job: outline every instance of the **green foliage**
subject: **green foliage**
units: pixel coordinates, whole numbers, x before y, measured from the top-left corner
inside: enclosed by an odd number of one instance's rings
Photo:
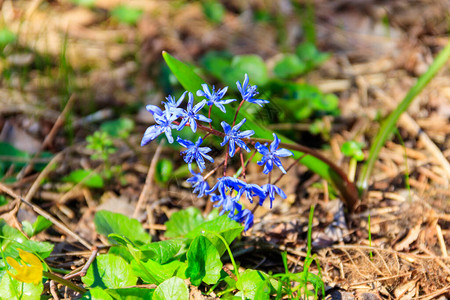
[[[114,8],[111,12],[111,16],[115,18],[119,23],[123,23],[129,25],[133,25],[131,26],[135,26],[142,16],[143,12],[141,9],[131,7],[124,5],[118,5],[118,6]]]
[[[34,236],[48,228],[53,225],[53,223],[45,218],[39,215],[36,220],[33,224],[31,224],[27,221],[22,221],[23,231],[30,237]]]
[[[192,242],[187,253],[188,266],[186,270],[186,277],[190,278],[191,284],[198,286],[203,281],[207,284],[215,284],[219,279],[221,270],[223,265],[220,259],[220,256],[215,246],[211,243],[209,239],[204,236],[197,236]]]
[[[99,159],[103,161],[109,160],[109,156],[114,153],[118,150],[114,147],[113,142],[111,138],[107,132],[103,131],[97,131],[92,135],[87,137],[86,140],[88,144],[86,147],[88,149],[94,150],[94,152],[91,156],[92,159],[95,160]]]
[[[10,276],[8,274],[4,273],[0,283],[0,291],[1,299],[22,300],[32,300],[39,299],[41,294],[43,290],[43,285],[41,281],[38,285],[31,283],[26,283],[20,282],[14,279]]]
[[[66,182],[76,183],[74,184],[82,183],[84,186],[94,188],[101,188],[104,186],[104,182],[102,177],[96,172],[92,170],[87,170],[79,169],[73,171],[66,176],[61,179]]]
[[[358,161],[360,161],[364,160],[364,154],[362,151],[363,144],[353,141],[347,141],[342,145],[341,150],[344,155],[353,158]]]
[[[106,133],[110,136],[112,137],[125,139],[129,137],[130,133],[134,128],[135,125],[133,120],[126,118],[123,117],[118,119],[104,122],[101,124],[100,129],[101,131]]]
[[[130,265],[121,257],[110,254],[103,255],[99,255],[89,268],[86,274],[86,276],[82,277],[82,281],[88,286],[92,287],[111,288],[120,288],[135,285],[137,281],[137,277],[133,275]]]
[[[173,277],[160,284],[153,294],[153,300],[163,300],[172,299],[185,300],[189,300],[189,292],[188,288],[185,283],[181,278]]]
[[[0,142],[0,178],[4,176],[5,172],[11,168],[15,172],[26,166],[30,162],[32,155],[24,151],[19,150],[10,144],[5,142]],[[37,171],[41,171],[47,164],[42,162],[38,162],[33,165],[33,170]],[[46,159],[50,159],[52,156],[52,154],[48,152],[41,152],[37,158]]]
[[[155,175],[155,180],[160,183],[167,183],[172,176],[174,167],[172,161],[168,159],[162,159],[157,162],[156,166]]]
[[[273,71],[276,76],[280,78],[290,78],[298,76],[304,73],[306,69],[306,65],[299,57],[294,54],[284,54],[276,64]]]
[[[0,206],[6,205],[8,202],[7,197],[6,199],[5,195],[0,195]]]
[[[203,2],[202,0],[202,5],[203,11],[208,20],[214,23],[221,23],[225,14],[225,9],[224,7],[219,1],[215,0],[204,0]]]
[[[201,224],[204,223],[204,220],[199,209],[194,207],[190,207],[185,210],[181,210],[173,214],[169,220],[165,223],[166,227],[165,236],[171,238],[184,236]]]
[[[124,215],[103,210],[99,210],[96,214],[94,218],[94,222],[98,233],[103,235],[107,237],[111,234],[116,234],[124,237],[128,239],[134,243],[140,244],[144,244],[150,242],[151,238],[145,231],[139,221],[135,219],[132,219]],[[109,238],[109,241],[113,244],[118,244],[114,239]]]
[[[91,8],[95,6],[96,0],[69,0],[73,3],[77,5],[78,5],[86,7]]]
[[[298,58],[304,62],[305,66],[305,72],[308,72],[319,66],[323,63],[330,58],[330,53],[320,52],[313,43],[306,42],[297,46],[296,50],[296,54]]]
[[[18,258],[19,254],[17,249],[21,249],[26,251],[37,255],[43,259],[49,256],[53,249],[53,244],[46,242],[40,242],[27,239],[25,235],[18,230],[6,224],[5,220],[0,219],[0,246],[5,256],[9,256],[13,258]]]
[[[17,39],[17,35],[6,27],[5,27],[1,29],[0,30],[0,49],[2,50],[8,45],[14,43]]]

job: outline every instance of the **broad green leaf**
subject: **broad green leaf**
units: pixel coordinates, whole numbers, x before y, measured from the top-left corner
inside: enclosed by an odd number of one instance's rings
[[[16,300],[31,300],[40,299],[40,296],[43,290],[43,285],[41,281],[36,285],[32,283],[24,283],[13,279],[6,273],[2,278],[0,285],[0,293],[1,299]]]
[[[237,281],[236,286],[244,295],[248,299],[258,299],[255,296],[259,287],[263,284],[267,285],[266,281],[269,277],[267,274],[261,271],[247,269],[247,270],[240,274],[240,279]]]
[[[309,155],[305,156],[300,147],[280,134],[277,134],[281,141],[291,145],[290,149],[294,154],[295,158],[303,157],[301,163],[317,174],[335,185],[352,210],[358,199],[357,191],[353,184],[349,182],[345,174],[325,160]],[[167,64],[171,70],[185,89],[194,93],[201,88],[201,84],[206,82],[201,78],[188,66],[175,58],[166,52],[163,52],[163,56]],[[272,139],[272,132],[255,122],[254,117],[241,110],[241,117],[247,119],[246,123],[241,127],[241,131],[249,129],[255,131],[255,137],[268,139]],[[225,121],[230,124],[234,117],[235,111],[231,106],[227,106],[226,114],[219,114],[215,113],[212,115],[213,119],[213,126],[218,128],[220,121]],[[205,107],[202,113],[208,113]],[[242,79],[244,74],[241,74]]]
[[[90,170],[79,169],[73,171],[62,179],[63,181],[77,184],[81,182],[85,186],[93,188],[101,188],[104,186],[104,182],[102,177],[96,172],[92,170]]]
[[[94,261],[89,268],[86,275],[82,278],[82,282],[91,287],[112,288],[118,288],[135,285],[137,281],[137,277],[133,275],[130,265],[121,257],[110,254],[106,254],[104,255],[99,255]]]
[[[140,247],[140,252],[141,250],[143,256],[142,259],[145,260],[151,259],[153,261],[163,264],[182,254],[187,252],[190,240],[182,238],[176,238],[172,239],[146,244]]]
[[[109,248],[108,254],[119,256],[129,263],[133,260],[133,257],[127,248],[121,245],[117,245],[119,246],[113,246]]]
[[[155,291],[153,295],[153,300],[166,300],[170,299],[185,300],[189,300],[189,292],[188,288],[185,283],[181,278],[176,277],[172,277],[159,285]]]
[[[229,78],[229,85],[233,84],[235,85],[237,80],[238,80],[242,82],[244,78],[244,74],[247,73],[252,83],[259,85],[264,85],[269,80],[267,68],[265,63],[261,57],[257,55],[240,55],[234,57],[231,64],[231,70],[233,74],[237,75],[237,79],[236,78]]]
[[[82,300],[113,300],[114,298],[104,289],[100,287],[96,287],[91,289],[86,293],[85,293],[81,299]]]
[[[168,182],[171,177],[173,173],[173,164],[171,160],[167,159],[162,159],[157,162],[156,167],[155,178],[157,182],[166,183]]]
[[[130,25],[136,25],[136,24],[142,16],[143,12],[141,9],[131,7],[123,5],[120,5],[116,7],[111,11],[111,15],[121,23],[124,23]]]
[[[263,300],[270,300],[270,296],[273,291],[273,289],[267,279],[265,281],[260,283],[255,292],[254,299]]]
[[[115,120],[107,121],[101,124],[100,129],[102,131],[107,132],[110,136],[114,137],[123,138],[127,138],[134,127],[134,121],[128,118],[123,117]]]
[[[204,222],[204,220],[199,209],[194,207],[189,207],[189,208],[174,213],[165,224],[166,228],[165,236],[170,238],[179,237],[185,236],[187,234],[196,227]]]
[[[217,283],[220,277],[220,272],[223,265],[216,247],[204,236],[197,236],[192,242],[187,253],[188,266],[186,270],[186,277],[188,277],[193,285],[199,286],[202,281],[211,285]]]
[[[189,233],[186,237],[194,239],[195,237],[205,235],[209,240],[216,248],[220,256],[225,252],[226,248],[222,241],[215,235],[209,232],[218,233],[226,240],[227,244],[231,244],[234,240],[236,238],[240,235],[243,230],[243,226],[235,221],[229,219],[225,214],[217,218],[199,225]]]
[[[129,239],[133,242],[143,244],[150,242],[151,238],[148,233],[146,233],[139,221],[135,219],[132,219],[124,215],[103,210],[96,212],[94,220],[97,232],[102,235],[107,236],[112,233],[114,233],[125,237]],[[110,243],[115,243],[114,239],[109,239]]]
[[[151,299],[154,292],[154,289],[141,288],[125,288],[121,289],[108,289],[107,291],[109,295],[113,296],[114,299],[127,300],[134,300]]]
[[[177,260],[170,262],[166,264],[160,264],[151,260],[146,261],[148,262],[142,262],[132,261],[131,266],[134,274],[139,277],[144,281],[151,284],[159,284],[164,281],[174,276],[185,277],[186,263]]]
[[[296,55],[292,54],[284,54],[282,58],[275,64],[273,71],[276,76],[282,78],[291,78],[300,75],[305,71],[306,67],[305,65]]]

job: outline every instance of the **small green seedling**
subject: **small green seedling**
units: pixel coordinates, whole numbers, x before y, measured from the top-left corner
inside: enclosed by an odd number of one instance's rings
[[[355,177],[357,162],[360,161],[364,160],[364,154],[362,151],[363,144],[353,141],[347,141],[342,145],[341,150],[344,155],[351,158],[350,159],[349,170],[348,177],[351,182],[353,182]]]
[[[111,11],[111,13],[112,17],[118,21],[120,23],[122,23],[133,26],[137,24],[137,23],[143,15],[143,11],[140,9],[131,7],[124,5],[120,5],[116,7]]]

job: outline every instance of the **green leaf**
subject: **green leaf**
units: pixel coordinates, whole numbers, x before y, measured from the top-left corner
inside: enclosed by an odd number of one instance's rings
[[[99,255],[90,266],[86,274],[82,279],[83,283],[91,287],[112,288],[118,288],[135,285],[137,281],[137,277],[133,275],[130,265],[121,257],[110,254],[105,254],[103,255]]]
[[[215,284],[219,279],[221,270],[223,265],[216,247],[204,236],[198,236],[193,240],[187,253],[188,266],[186,270],[186,277],[189,277],[192,284],[198,286],[199,286],[203,280],[206,284]]]
[[[98,233],[107,236],[112,233],[119,234],[117,235],[123,236],[129,239],[134,243],[144,244],[150,242],[151,238],[149,234],[145,231],[137,219],[132,219],[124,215],[103,210],[99,210],[96,214],[94,218],[94,222]],[[116,243],[113,239],[109,238],[110,243]]]
[[[4,142],[0,142],[0,156],[1,156],[5,157],[0,160],[3,164],[4,168],[7,169],[11,167],[13,164],[15,169],[22,168],[27,164],[30,158],[29,154],[16,148],[8,143]]]
[[[202,3],[203,11],[205,15],[211,22],[216,23],[221,23],[225,14],[225,9],[224,7],[219,1],[215,0],[205,0],[207,1],[202,1]]]
[[[3,195],[0,195],[0,206],[6,205],[8,202],[7,198]],[[1,172],[0,175],[1,177]]]
[[[143,12],[141,9],[131,7],[123,5],[119,5],[111,11],[111,15],[121,23],[124,23],[130,25],[136,25],[136,24],[142,16]]]
[[[32,231],[30,237],[36,235],[41,232],[53,225],[53,223],[45,218],[39,215],[36,220],[32,226]]]
[[[0,30],[0,47],[1,49],[17,40],[17,35],[7,28],[5,27],[1,29]]]
[[[63,181],[77,184],[81,182],[84,186],[94,188],[100,188],[104,187],[104,182],[102,177],[96,172],[92,170],[90,170],[79,169],[73,171],[62,179]]]
[[[273,71],[276,76],[282,78],[291,78],[300,75],[306,70],[306,66],[305,65],[296,55],[292,54],[284,54],[280,60],[275,64]]]
[[[134,300],[151,299],[154,292],[154,289],[141,288],[126,288],[122,289],[108,289],[107,292],[116,299],[125,300]]]
[[[43,285],[41,281],[37,286],[32,283],[26,283],[20,282],[12,278],[8,274],[4,274],[1,281],[0,286],[0,291],[1,299],[16,300],[31,300],[40,299],[40,295],[42,294],[43,290]]]
[[[43,259],[47,258],[53,250],[53,244],[46,242],[41,242],[29,240],[18,230],[6,224],[5,220],[0,219],[0,245],[4,252],[4,256],[10,256],[14,258],[18,258],[18,248],[22,249],[28,252],[33,253],[39,255]]]
[[[194,237],[205,235],[209,240],[216,248],[220,256],[225,252],[226,248],[222,241],[218,237],[211,233],[212,232],[220,234],[226,241],[228,245],[232,243],[241,233],[243,230],[243,226],[235,221],[229,219],[225,214],[210,221],[201,224],[191,231],[185,236],[188,238],[196,238]]]
[[[173,173],[173,164],[171,160],[166,159],[162,159],[157,162],[156,167],[155,178],[157,182],[166,183],[168,182],[171,177]]]
[[[82,300],[112,300],[114,299],[107,291],[100,287],[96,287],[91,289],[86,293],[85,293],[81,299]]]
[[[199,209],[194,207],[190,207],[188,208],[174,213],[165,224],[166,226],[166,231],[164,235],[169,238],[180,237],[184,236],[199,225],[204,222],[204,220]]]
[[[155,291],[153,295],[153,300],[165,300],[170,299],[185,300],[189,300],[189,292],[188,288],[185,283],[181,278],[176,277],[172,277],[159,285]]]
[[[186,263],[177,260],[170,262],[166,264],[160,264],[149,259],[147,262],[132,261],[131,266],[134,274],[139,277],[144,281],[150,284],[159,284],[164,281],[174,276],[185,277],[185,272],[187,265]]]
[[[257,55],[240,55],[233,58],[231,64],[231,72],[226,73],[224,78],[226,83],[230,85],[235,85],[237,80],[242,82],[244,78],[244,74],[247,73],[252,83],[259,85],[264,85],[269,80],[267,68],[265,63],[261,57]],[[230,74],[230,76],[227,75]]]
[[[222,78],[225,73],[229,71],[231,64],[231,60],[233,56],[229,52],[219,51],[210,51],[202,57],[200,61],[204,68],[213,75],[217,78]]]
[[[161,264],[163,264],[176,257],[187,252],[190,240],[182,238],[177,238],[173,239],[146,244],[140,247],[140,251],[142,252],[142,259],[146,260],[150,259]]]
[[[266,281],[269,277],[267,274],[261,271],[247,269],[241,274],[239,279],[236,284],[236,286],[244,295],[248,299],[256,299],[255,296],[259,287],[263,284],[267,284]]]
[[[107,132],[110,136],[114,137],[123,138],[127,138],[132,130],[133,130],[135,125],[133,120],[126,118],[123,117],[115,120],[107,121],[101,124],[100,129],[102,131]]]
[[[127,247],[121,246],[123,245],[119,245],[117,246],[113,246],[108,250],[108,254],[109,254],[121,257],[126,261],[129,263],[133,260],[133,257]]]
[[[346,156],[355,158],[358,162],[364,160],[364,155],[362,151],[362,144],[354,141],[347,141],[342,145],[341,149],[342,153]]]

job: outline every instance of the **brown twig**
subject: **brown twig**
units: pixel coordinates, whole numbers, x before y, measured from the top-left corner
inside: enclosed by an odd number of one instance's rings
[[[50,221],[68,235],[72,237],[78,241],[87,248],[89,249],[93,248],[91,244],[80,236],[71,230],[64,224],[45,211],[39,207],[21,197],[4,184],[0,182],[0,190],[1,190],[11,196],[12,198],[17,199],[24,203],[30,207],[38,214]]]
[[[98,248],[94,246],[92,249],[92,252],[88,260],[81,270],[72,274],[69,274],[63,277],[65,279],[71,279],[78,276],[80,277],[84,277],[86,275],[87,271],[99,252]]]
[[[34,165],[36,159],[42,151],[44,149],[52,142],[56,134],[59,129],[63,124],[65,120],[66,116],[68,112],[71,108],[75,99],[75,95],[72,95],[67,102],[63,110],[59,116],[58,117],[53,126],[48,134],[45,138],[40,148],[34,155],[31,159],[29,163],[18,175],[18,179],[22,178],[28,174],[32,169]]]
[[[153,179],[155,171],[157,161],[158,161],[164,142],[164,140],[161,140],[161,142],[158,146],[152,159],[149,167],[144,187],[139,197],[135,210],[133,214],[133,218],[137,218],[139,212],[140,212],[141,208],[145,206],[146,201],[150,191],[153,185]]]

